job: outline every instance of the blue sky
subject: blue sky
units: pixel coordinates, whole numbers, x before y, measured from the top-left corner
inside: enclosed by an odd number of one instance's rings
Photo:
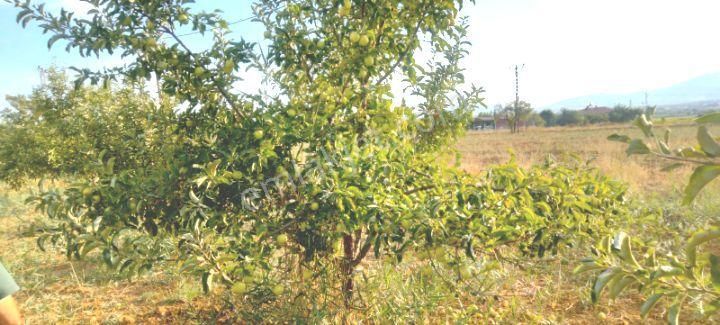
[[[590,94],[635,92],[663,87],[699,76],[720,71],[720,44],[717,40],[717,15],[720,11],[720,1],[714,0],[477,0],[475,5],[468,4],[463,12],[470,17],[471,56],[465,62],[467,80],[486,88],[489,105],[510,101],[513,97],[513,79],[512,66],[517,63],[526,65],[521,75],[521,97],[540,107],[568,98]],[[16,10],[4,2],[0,3],[0,81],[0,99],[9,94],[28,93],[39,81],[37,68],[51,65],[68,66],[74,65],[96,67],[120,62],[118,58],[84,59],[73,53],[65,53],[62,45],[47,51],[46,38],[36,26],[23,29],[15,23]],[[222,9],[230,22],[251,16],[250,1],[222,0],[198,0],[197,10]],[[232,26],[236,36],[258,42],[262,37],[262,25],[248,21]],[[49,7],[57,9],[61,6],[80,12],[86,9],[78,0],[47,0]],[[202,36],[188,36],[188,42],[201,43]]]

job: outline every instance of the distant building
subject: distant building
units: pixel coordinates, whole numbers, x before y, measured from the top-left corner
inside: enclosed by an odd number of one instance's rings
[[[581,111],[584,115],[588,116],[589,115],[606,115],[610,113],[613,109],[609,107],[599,106],[592,106],[592,104],[591,104]]]
[[[475,130],[484,130],[495,129],[496,124],[495,120],[493,116],[477,116],[473,121],[472,129]]]
[[[472,129],[475,130],[481,130],[504,129],[510,129],[510,122],[508,117],[506,113],[496,113],[493,115],[482,115],[478,116],[473,120]],[[520,120],[518,124],[518,128],[526,128],[529,122]]]

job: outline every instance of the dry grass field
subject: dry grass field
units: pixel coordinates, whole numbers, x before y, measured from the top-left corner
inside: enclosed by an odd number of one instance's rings
[[[681,172],[667,173],[660,171],[665,162],[655,160],[644,157],[628,157],[625,152],[626,146],[620,143],[608,141],[607,136],[616,133],[640,137],[640,131],[631,126],[606,125],[608,126],[532,128],[517,134],[510,134],[507,130],[489,131],[473,131],[459,141],[457,147],[462,155],[462,168],[470,172],[477,173],[492,165],[508,161],[513,153],[519,165],[526,166],[543,162],[551,154],[556,159],[578,159],[583,162],[590,161],[591,166],[599,168],[607,175],[625,182],[635,191],[645,190],[658,191],[665,191],[679,187],[687,180],[689,169],[685,169]],[[696,129],[691,123],[683,122],[666,124],[672,133],[671,142],[672,146],[689,145],[695,141]]]
[[[179,277],[170,269],[129,281],[112,275],[103,267],[91,262],[71,262],[58,254],[37,250],[34,240],[26,235],[32,220],[42,218],[22,203],[27,190],[13,191],[6,187],[0,187],[0,259],[14,272],[24,289],[18,297],[29,324],[71,323],[94,324],[175,323],[221,323],[227,320],[220,296],[203,296],[198,280]],[[533,324],[641,324],[638,312],[641,300],[631,295],[612,302],[605,300],[596,305],[590,304],[587,277],[573,275],[571,271],[582,252],[561,257],[550,257],[532,262],[532,266],[518,267],[508,263],[496,275],[497,284],[488,297],[470,297],[462,294],[438,300],[448,305],[447,313],[440,304],[430,323],[458,322],[462,323]],[[677,199],[690,169],[672,174],[660,173],[661,163],[644,158],[626,157],[623,144],[607,141],[606,137],[613,133],[638,134],[631,126],[598,126],[600,127],[531,129],[513,135],[506,131],[472,132],[459,141],[457,148],[462,154],[461,167],[473,173],[479,173],[489,166],[507,161],[513,155],[520,164],[526,166],[543,162],[549,154],[561,160],[573,158],[582,161],[590,161],[589,166],[598,168],[608,175],[628,183],[633,197],[658,205],[677,207]],[[385,302],[401,299],[408,295],[404,280],[398,276],[364,284],[372,288],[368,301]],[[696,206],[681,211],[685,214],[706,214],[716,211],[714,203],[720,191],[716,183],[699,201]],[[693,143],[695,129],[689,123],[670,124],[675,143]],[[344,322],[358,322],[383,323],[381,319],[368,316],[369,311],[357,311]],[[480,307],[472,314],[459,318],[453,308],[476,304]],[[662,323],[662,314],[653,316],[644,323]],[[381,273],[384,266],[376,266]],[[335,323],[344,320],[330,319]]]

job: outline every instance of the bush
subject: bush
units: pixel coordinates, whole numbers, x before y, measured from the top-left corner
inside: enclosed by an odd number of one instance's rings
[[[565,109],[563,109],[557,119],[557,125],[563,126],[574,125],[582,125],[586,123],[586,117],[580,111],[576,111]]]
[[[615,123],[625,123],[633,120],[643,113],[643,109],[633,109],[629,107],[621,105],[616,105],[613,109],[608,115],[609,121]]]
[[[557,117],[555,113],[551,110],[543,110],[539,115],[545,122],[545,126],[555,126],[557,123]]]

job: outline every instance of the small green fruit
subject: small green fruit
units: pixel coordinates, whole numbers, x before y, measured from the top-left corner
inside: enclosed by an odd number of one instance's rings
[[[287,115],[290,117],[295,117],[297,115],[297,111],[294,109],[291,108],[287,110]]]
[[[238,282],[234,284],[232,288],[232,292],[239,295],[244,294],[247,292],[247,285],[243,282]]]
[[[92,195],[93,191],[91,188],[87,187],[82,190],[82,195],[85,197],[90,197],[88,196]]]
[[[360,37],[359,41],[358,41],[360,46],[364,46],[363,47],[368,45],[370,41],[368,36],[366,35],[364,35]]]
[[[286,234],[282,234],[277,237],[277,243],[282,246],[283,245],[287,244],[288,240],[288,236]]]
[[[190,128],[194,126],[194,122],[191,120],[187,120],[185,123],[186,127]]]
[[[260,129],[258,129],[254,131],[253,135],[254,139],[259,140],[263,138],[264,136],[264,131]]]
[[[607,317],[606,313],[602,312],[599,312],[597,315],[600,320],[606,320],[607,318]]]
[[[100,195],[95,195],[92,197],[92,201],[95,203],[96,203],[100,202],[101,198]]]
[[[360,37],[359,33],[355,32],[352,32],[349,37],[350,41],[353,43],[357,43],[359,41]]]
[[[317,211],[319,208],[319,204],[316,202],[312,202],[310,206],[310,209],[313,211]]]
[[[274,295],[281,295],[284,291],[284,287],[282,285],[278,284],[279,285],[275,285],[271,290]]]
[[[302,272],[302,279],[304,280],[308,280],[313,276],[313,272],[312,271],[308,269],[304,269]]]
[[[223,69],[224,72],[229,74],[230,73],[234,70],[235,66],[235,64],[233,60],[231,59],[227,59],[224,64]]]
[[[372,57],[369,56],[364,58],[363,62],[365,66],[370,67],[374,65],[374,61],[375,62],[373,57]]]
[[[323,49],[325,46],[325,42],[324,40],[320,40],[319,42],[318,40],[317,47],[319,49]]]
[[[347,233],[347,229],[343,223],[339,223],[336,227],[336,231],[340,233]]]
[[[365,79],[367,77],[368,73],[368,72],[365,68],[361,69],[358,73],[358,77],[361,79]]]
[[[178,16],[178,19],[181,24],[183,24],[187,23],[189,19],[188,15],[183,13]]]
[[[198,76],[202,76],[205,72],[205,69],[199,66],[194,69],[194,75],[200,77]]]

